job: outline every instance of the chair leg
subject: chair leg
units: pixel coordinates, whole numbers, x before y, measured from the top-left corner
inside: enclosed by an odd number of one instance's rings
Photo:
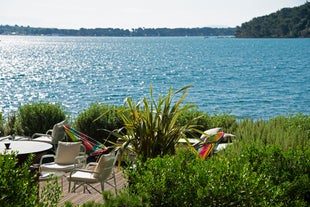
[[[114,186],[115,194],[117,194],[117,189],[116,186],[117,188],[116,182],[116,178],[114,170],[113,169],[113,174]]]
[[[71,181],[69,181],[68,192],[71,192]]]
[[[101,181],[101,192],[104,192],[104,181]]]

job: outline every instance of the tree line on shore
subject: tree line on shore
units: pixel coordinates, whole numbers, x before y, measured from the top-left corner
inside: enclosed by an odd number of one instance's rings
[[[213,28],[209,27],[197,28],[137,28],[129,30],[130,29],[110,28],[97,28],[91,29],[81,28],[77,30],[73,29],[44,28],[39,28],[27,26],[22,26],[14,25],[16,26],[4,25],[0,25],[0,34],[5,35],[19,35],[52,36],[108,36],[125,37],[136,36],[140,37],[147,36],[233,36],[235,33],[235,28]]]

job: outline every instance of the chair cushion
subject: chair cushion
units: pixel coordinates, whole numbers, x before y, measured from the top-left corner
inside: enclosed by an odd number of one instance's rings
[[[66,165],[60,165],[53,162],[51,163],[45,163],[40,166],[41,169],[40,170],[45,172],[49,172],[58,171],[68,172],[75,168],[75,165],[74,164]]]
[[[64,125],[65,123],[66,125],[66,120],[63,121],[58,123],[53,126],[52,135],[53,139],[53,143],[56,143],[57,145],[57,142],[63,140],[64,136],[65,136],[65,132],[63,127]]]
[[[81,143],[79,142],[59,142],[58,145],[56,153],[55,163],[62,165],[73,164],[75,160],[75,158],[79,155]]]
[[[70,181],[77,182],[81,182],[94,183],[98,182],[98,180],[95,176],[94,178],[94,173],[90,172],[78,171],[75,172],[71,174],[73,175],[67,177],[67,180]]]

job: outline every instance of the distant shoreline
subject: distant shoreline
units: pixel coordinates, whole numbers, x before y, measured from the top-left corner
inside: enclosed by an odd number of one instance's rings
[[[46,28],[33,27],[27,26],[27,27],[15,25],[15,26],[4,25],[0,25],[0,35],[13,35],[36,36],[97,36],[120,37],[155,37],[162,36],[166,37],[173,36],[234,36],[236,28],[214,28],[210,27],[194,28],[134,28],[130,30],[129,29],[109,28],[102,28],[88,29],[84,28],[76,29],[68,29]]]

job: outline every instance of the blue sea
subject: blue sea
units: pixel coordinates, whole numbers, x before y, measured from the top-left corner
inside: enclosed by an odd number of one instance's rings
[[[0,110],[4,115],[15,111],[23,104],[42,101],[62,104],[66,112],[73,117],[89,107],[91,103],[97,102],[116,105],[123,105],[125,97],[131,97],[137,102],[144,96],[149,96],[150,85],[152,85],[154,96],[167,93],[170,87],[176,90],[188,85],[192,85],[184,102],[196,104],[199,110],[212,114],[217,113],[228,113],[234,115],[238,118],[248,118],[261,119],[270,118],[275,116],[301,112],[310,115],[310,39],[247,39],[225,38],[183,37],[78,37],[0,36]]]

